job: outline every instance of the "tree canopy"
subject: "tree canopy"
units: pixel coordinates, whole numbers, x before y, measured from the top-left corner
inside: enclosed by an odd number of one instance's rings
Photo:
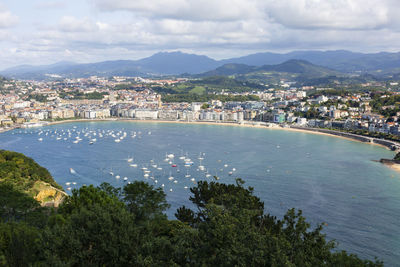
[[[6,182],[0,182],[0,266],[7,266],[383,266],[382,262],[365,260],[344,251],[335,250],[337,243],[326,240],[321,224],[312,228],[299,210],[290,209],[281,220],[265,212],[264,203],[254,194],[253,189],[244,187],[244,181],[238,178],[235,184],[202,181],[192,188],[190,200],[193,204],[193,209],[183,206],[176,211],[176,219],[169,219],[164,212],[169,208],[164,191],[144,182],[137,181],[122,188],[116,188],[106,183],[99,186],[84,186],[72,192],[58,209],[42,207],[28,195]]]

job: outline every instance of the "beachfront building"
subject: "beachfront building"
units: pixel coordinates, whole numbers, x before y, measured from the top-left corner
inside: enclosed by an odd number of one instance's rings
[[[158,117],[158,110],[152,110],[136,109],[135,112],[135,117],[136,119],[147,120],[145,119],[156,120]]]

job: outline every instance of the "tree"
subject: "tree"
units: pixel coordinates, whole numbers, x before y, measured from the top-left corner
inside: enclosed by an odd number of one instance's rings
[[[146,220],[152,219],[158,216],[161,216],[166,209],[170,207],[165,198],[167,196],[161,188],[155,189],[153,186],[141,181],[136,181],[131,184],[127,185],[123,188],[123,200],[126,204],[129,211],[134,214],[137,221]]]

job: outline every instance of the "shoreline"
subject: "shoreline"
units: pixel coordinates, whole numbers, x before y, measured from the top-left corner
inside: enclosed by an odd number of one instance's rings
[[[76,119],[57,121],[50,122],[44,121],[40,121],[47,124],[38,127],[62,124],[66,123],[85,122],[115,122],[119,121],[126,122],[158,123],[182,124],[203,125],[214,125],[223,126],[240,127],[255,128],[277,130],[283,130],[288,131],[305,133],[318,135],[322,135],[339,138],[346,139],[346,140],[359,142],[371,145],[375,145],[389,149],[387,146],[378,143],[366,142],[360,140],[356,138],[369,138],[364,136],[352,134],[355,138],[353,138],[350,136],[342,136],[333,133],[343,133],[335,130],[330,130],[332,133],[317,131],[319,129],[309,128],[299,128],[283,127],[279,125],[272,123],[264,124],[260,124],[260,122],[252,122],[250,121],[246,123],[230,122],[197,121],[183,121],[175,120],[177,121],[167,120],[140,120],[125,118],[106,118],[102,119]],[[0,129],[0,133],[6,132],[11,130],[18,129],[18,127],[13,127],[1,130]]]
[[[233,127],[239,127],[254,128],[274,130],[282,130],[287,131],[304,133],[311,134],[328,136],[332,137],[339,138],[351,141],[360,142],[369,145],[373,145],[383,147],[390,150],[391,149],[387,146],[379,143],[362,141],[364,139],[368,139],[369,137],[358,135],[352,134],[348,136],[343,136],[338,134],[343,134],[342,132],[333,130],[328,130],[333,133],[317,131],[319,129],[309,128],[299,128],[283,127],[279,125],[271,123],[266,124],[266,123],[261,124],[260,122],[247,122],[242,123],[234,122],[223,122],[201,121],[180,121],[158,120],[141,120],[121,118],[105,118],[103,119],[76,119],[48,122],[44,126],[56,125],[61,124],[69,123],[86,122],[119,122],[117,121],[126,122],[158,123],[181,124],[206,125],[228,126]],[[400,173],[400,164],[390,163],[392,164],[382,163],[384,165]],[[0,133],[1,133],[17,129],[17,127],[13,127],[1,130],[0,129]],[[373,140],[375,138],[369,138]]]
[[[316,131],[314,128],[306,128],[304,129],[287,127],[283,127],[276,124],[270,123],[267,125],[259,124],[259,122],[237,123],[239,122],[223,122],[201,121],[181,121],[159,120],[142,120],[119,118],[106,118],[104,119],[78,119],[50,122],[46,125],[54,125],[66,123],[83,122],[105,122],[114,121],[131,122],[154,123],[186,124],[199,125],[212,125],[223,126],[238,127],[255,128],[276,130],[280,130],[305,133],[310,134],[329,136],[362,143],[372,145],[383,147],[390,150],[387,146],[378,143],[366,142],[360,140],[349,136],[345,136],[337,135],[332,133]],[[354,137],[365,138],[365,136],[357,135],[353,134]],[[343,133],[335,130],[329,130],[337,133]]]

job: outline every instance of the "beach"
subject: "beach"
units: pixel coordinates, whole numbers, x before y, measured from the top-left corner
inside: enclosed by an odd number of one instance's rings
[[[235,127],[244,127],[265,129],[278,130],[283,130],[288,131],[305,133],[312,134],[329,136],[333,137],[340,138],[352,141],[361,142],[366,144],[380,146],[389,149],[387,146],[381,144],[368,142],[364,142],[354,138],[337,135],[323,132],[315,131],[311,130],[314,128],[304,129],[295,128],[287,127],[283,127],[277,124],[271,123],[266,124],[262,124],[259,122],[250,122],[252,121],[242,123],[232,122],[223,122],[201,121],[178,121],[156,120],[142,120],[119,118],[107,118],[103,119],[79,119],[67,120],[51,122],[47,125],[53,125],[66,123],[81,122],[90,122],[113,121],[135,122],[150,123],[160,123],[183,124],[206,125],[228,126]],[[363,136],[354,134],[353,136],[358,137],[365,137]],[[332,130],[330,130],[333,132],[340,132]]]

